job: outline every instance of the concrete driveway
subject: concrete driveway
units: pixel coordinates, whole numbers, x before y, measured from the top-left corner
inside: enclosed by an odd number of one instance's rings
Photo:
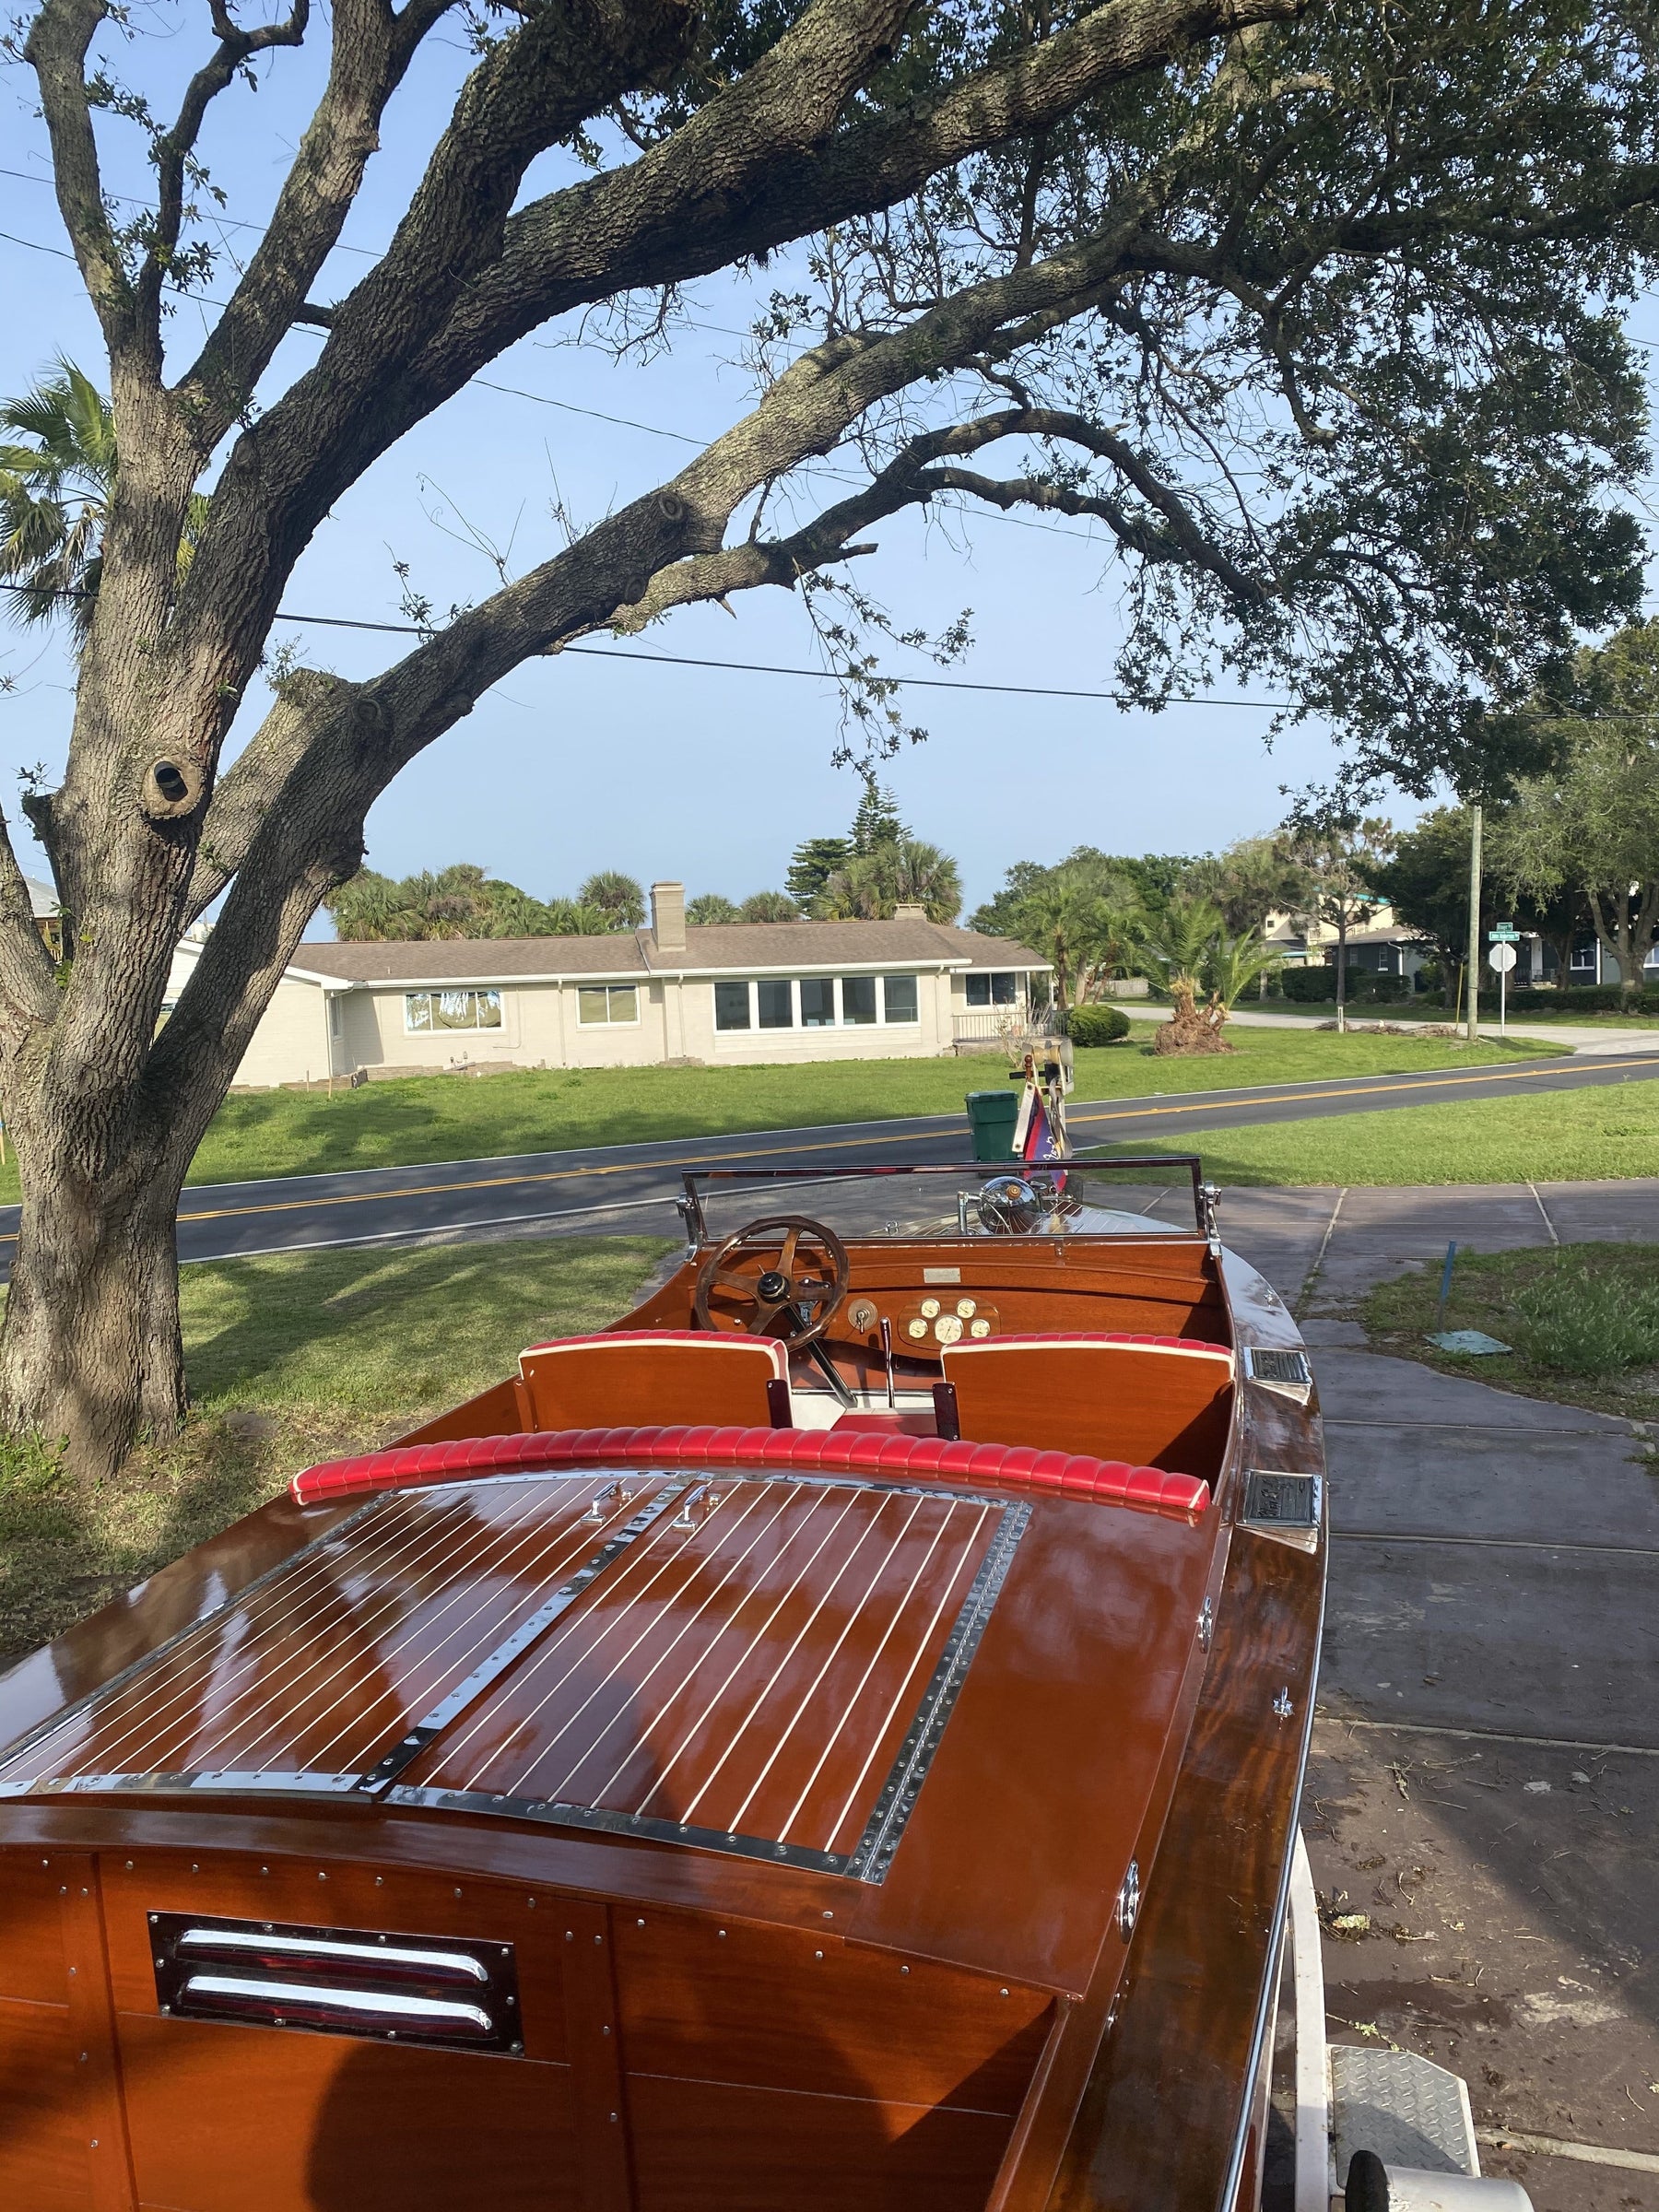
[[[1486,2170],[1523,2179],[1540,2212],[1649,2212],[1659,2206],[1659,1467],[1636,1423],[1513,1394],[1366,1349],[1354,1302],[1377,1279],[1438,1260],[1450,1236],[1485,1250],[1609,1237],[1659,1242],[1659,1182],[1490,1188],[1225,1193],[1222,1232],[1302,1309],[1326,1420],[1334,1542],[1320,1710],[1304,1818],[1316,1880],[1335,1916],[1366,1922],[1326,1946],[1333,2039],[1394,2043],[1429,2054],[1468,2078]]]

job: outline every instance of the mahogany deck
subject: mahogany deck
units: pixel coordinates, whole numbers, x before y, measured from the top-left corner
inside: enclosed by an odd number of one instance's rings
[[[1323,1558],[1236,1527],[1245,1468],[1318,1469],[1318,1412],[1243,1372],[1211,1509],[1195,1526],[1083,1500],[837,1475],[540,1472],[375,1497],[366,1508],[267,1506],[0,1681],[0,2197],[53,2212],[447,2212],[477,2196],[524,2212],[1241,2212],[1252,2194],[1251,2070],[1273,1956],[1312,1677]],[[511,1944],[525,2022],[522,2053],[426,2050],[162,2014],[147,1916],[159,1912]],[[1003,1327],[1136,1328],[1245,1345],[1296,1346],[1290,1317],[1252,1271],[1177,1241],[1108,1251],[860,1246],[854,1283],[888,1305],[938,1256],[996,1298]],[[511,1382],[433,1427],[453,1435],[525,1427]],[[1129,1941],[1117,1902],[1132,1858],[1146,1899]],[[874,1379],[868,1343],[832,1343],[842,1373]],[[668,1320],[685,1302],[683,1280],[629,1321]],[[886,1864],[856,1854],[897,1806]]]
[[[920,1744],[944,1683],[934,1678],[960,1623],[964,1640],[983,1611],[963,1612],[1000,1531],[1017,1540],[1030,1508],[1003,1500],[849,1482],[721,1478],[688,1497],[680,1515],[655,1527],[503,1683],[408,1770],[394,1801],[457,1806],[482,1799],[604,1825],[867,1875],[883,1871],[902,1817],[892,1778],[901,1747]]]

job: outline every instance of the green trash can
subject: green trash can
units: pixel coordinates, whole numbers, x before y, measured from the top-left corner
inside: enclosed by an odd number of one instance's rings
[[[972,1142],[972,1157],[977,1161],[1006,1163],[1013,1158],[1013,1142],[1019,1104],[1019,1094],[1014,1090],[982,1091],[967,1094],[965,1100]]]

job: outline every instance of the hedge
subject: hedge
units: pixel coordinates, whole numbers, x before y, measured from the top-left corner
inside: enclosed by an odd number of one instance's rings
[[[1130,1034],[1131,1019],[1118,1006],[1090,1003],[1072,1008],[1066,1018],[1066,1031],[1074,1045],[1088,1048],[1107,1045],[1121,1041]]]
[[[1508,994],[1508,1010],[1512,1013],[1548,1012],[1630,1012],[1646,1018],[1659,1018],[1659,989],[1646,988],[1629,1000],[1618,984],[1571,986],[1565,988],[1512,988]],[[1482,999],[1496,994],[1496,978],[1484,972],[1481,981]]]

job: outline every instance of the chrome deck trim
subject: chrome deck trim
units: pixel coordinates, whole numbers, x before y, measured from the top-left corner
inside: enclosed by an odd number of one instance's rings
[[[1298,1348],[1245,1346],[1240,1348],[1246,1379],[1305,1406],[1310,1402],[1313,1385],[1312,1368],[1305,1351]]]
[[[384,1792],[383,1804],[546,1823],[684,1845],[880,1886],[893,1860],[1017,1549],[1031,1517],[1031,1503],[922,1485],[877,1484],[858,1485],[949,1497],[953,1502],[979,1502],[998,1512],[999,1523],[966,1594],[859,1841],[850,1853],[841,1853],[606,1808],[480,1792],[396,1785]],[[815,1476],[796,1478],[814,1484],[837,1479]]]
[[[1031,1515],[1030,1502],[1007,1504],[968,1592],[917,1711],[860,1838],[847,1862],[846,1872],[858,1878],[878,1885],[885,1877],[937,1749],[986,1625]]]
[[[441,1735],[444,1728],[501,1677],[521,1655],[670,1506],[683,1498],[688,1501],[708,1484],[695,1476],[670,1480],[571,1576],[433,1709],[414,1724],[359,1783],[366,1794],[379,1794]],[[621,1477],[613,1487],[620,1490],[628,1477]]]

